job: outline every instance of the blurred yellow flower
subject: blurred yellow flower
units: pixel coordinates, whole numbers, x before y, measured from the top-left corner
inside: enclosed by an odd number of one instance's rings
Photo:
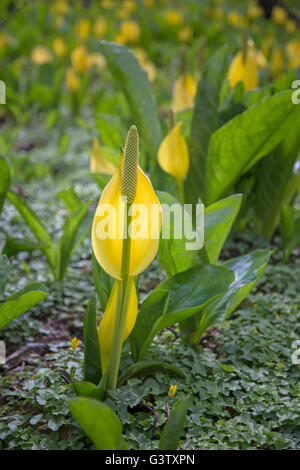
[[[278,6],[274,6],[272,9],[272,18],[276,24],[284,24],[288,18],[287,12],[282,8]]]
[[[109,175],[113,175],[117,169],[114,164],[107,160],[103,154],[100,144],[97,138],[94,138],[92,147],[90,163],[90,171],[93,173],[100,173]]]
[[[229,11],[227,17],[229,25],[236,27],[243,27],[247,26],[248,23],[246,18],[242,16],[239,12],[235,11],[231,10],[233,11]]]
[[[73,337],[71,341],[71,345],[73,350],[77,349],[80,340],[75,337]]]
[[[189,42],[193,37],[194,32],[192,27],[187,25],[180,29],[180,30],[178,33],[178,40],[183,43]]]
[[[263,41],[261,46],[261,50],[263,54],[263,55],[267,57],[269,54],[270,49],[272,45],[273,45],[275,40],[274,36],[266,36]]]
[[[280,75],[283,69],[284,65],[284,58],[282,53],[279,47],[275,47],[272,51],[271,58],[271,68],[273,76],[276,77]]]
[[[60,57],[62,57],[66,55],[67,49],[66,44],[62,38],[56,38],[53,42],[53,49],[56,55]]]
[[[74,69],[81,73],[85,73],[89,67],[88,54],[86,47],[83,45],[77,47],[72,51],[71,58],[72,65]]]
[[[95,36],[99,39],[103,38],[105,35],[107,31],[107,26],[105,18],[100,17],[100,18],[97,19],[93,27],[93,29]]]
[[[163,170],[174,177],[180,184],[184,179],[189,169],[189,154],[187,145],[184,138],[181,133],[183,122],[180,122],[175,125],[163,140],[160,145],[158,151],[158,160],[159,164]]]
[[[113,0],[101,0],[101,7],[105,8],[106,9],[110,9],[114,7],[114,3]]]
[[[168,392],[168,396],[172,398],[174,397],[177,391],[177,387],[178,388],[177,384],[175,385],[170,385],[169,391]]]
[[[294,33],[296,30],[296,25],[295,21],[288,19],[285,24],[285,29],[286,27],[287,32],[292,33]]]
[[[251,2],[248,8],[247,12],[247,16],[252,19],[255,19],[264,15],[264,10],[259,6],[258,6],[256,2]]]
[[[66,1],[64,0],[57,0],[54,4],[51,9],[54,13],[63,14],[67,13],[69,9],[69,7]]]
[[[286,51],[289,61],[289,66],[292,68],[299,68],[300,66],[300,41],[295,39],[291,41],[286,45]]]
[[[79,78],[73,69],[74,68],[69,67],[67,70],[66,77],[66,82],[67,86],[70,91],[74,92],[78,90],[80,86],[80,80]]]
[[[258,87],[258,69],[261,67],[265,67],[267,63],[264,55],[260,51],[256,49],[252,40],[247,41],[247,47],[245,53],[245,58],[242,52],[238,52],[232,61],[230,65],[227,77],[232,88],[236,86],[235,85],[241,81],[242,83],[243,81],[245,92]]]
[[[140,38],[140,28],[138,24],[134,21],[130,20],[126,21],[125,21],[121,24],[119,33],[116,38],[116,42],[123,44],[130,43],[134,44],[138,42]]]
[[[172,96],[172,109],[174,113],[180,112],[185,109],[193,107],[194,103],[194,99],[196,92],[196,83],[194,79],[191,75],[187,74],[180,77],[175,83],[173,87]]]
[[[134,48],[134,53],[138,60],[141,66],[146,70],[149,79],[152,83],[155,80],[156,76],[156,68],[154,64],[148,59],[146,51],[140,48],[136,48],[135,50]]]
[[[101,69],[101,68],[105,67],[106,63],[106,60],[104,56],[98,53],[91,53],[93,54],[89,54],[87,59],[88,61],[88,68],[95,66]]]
[[[42,46],[36,46],[31,53],[31,59],[34,63],[38,65],[42,65],[48,63],[52,61],[52,56],[50,52],[46,47]]]
[[[151,9],[154,7],[154,0],[144,0],[144,4],[146,8]]]
[[[176,10],[171,9],[166,11],[166,23],[173,26],[179,26],[183,24],[183,18],[181,14]]]
[[[90,33],[91,27],[90,19],[84,18],[80,20],[76,28],[76,32],[79,38],[83,41],[87,39]]]

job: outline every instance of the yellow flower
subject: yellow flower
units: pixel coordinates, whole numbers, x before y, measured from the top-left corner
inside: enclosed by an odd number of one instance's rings
[[[52,8],[52,10],[54,13],[63,14],[67,13],[69,8],[66,1],[64,0],[57,0]]]
[[[93,54],[89,54],[87,58],[88,68],[92,67],[93,66],[99,67],[100,69],[106,66],[106,60],[104,56],[98,53],[91,53]]]
[[[154,7],[154,0],[144,0],[144,2],[143,2],[146,8],[151,9]]]
[[[242,83],[243,81],[245,92],[258,87],[258,71],[259,67],[266,67],[266,60],[263,54],[259,51],[255,49],[253,41],[249,40],[247,44],[246,53],[246,57],[243,57],[243,52],[238,52],[231,63],[228,73],[227,77],[232,88],[236,86],[235,85],[241,81]]]
[[[241,14],[236,11],[230,11],[227,17],[229,25],[236,27],[242,27],[247,26],[247,19],[242,16]]]
[[[71,341],[71,345],[73,350],[77,349],[80,340],[75,337],[73,337]]]
[[[53,43],[53,47],[54,51],[57,56],[61,57],[65,56],[67,49],[65,42],[60,38],[56,38]]]
[[[272,18],[276,24],[281,24],[281,25],[285,23],[288,17],[287,12],[282,8],[278,6],[274,6],[272,9]]]
[[[190,41],[193,37],[193,32],[194,34],[193,28],[189,26],[185,26],[179,31],[178,36],[178,40],[181,42],[185,43]]]
[[[121,25],[119,34],[117,35],[116,42],[118,42],[122,44],[131,43],[136,43],[139,41],[140,37],[140,29],[138,24],[134,21],[128,20],[130,21],[124,21]]]
[[[195,81],[192,76],[187,74],[180,77],[175,83],[173,88],[172,97],[172,107],[174,114],[188,108],[194,107],[194,99],[196,92],[196,85]]]
[[[146,70],[148,77],[151,82],[155,80],[156,76],[156,68],[154,64],[147,58],[147,54],[144,50],[140,48],[136,48],[135,50],[134,48],[134,53],[138,60],[141,66]]]
[[[158,160],[159,164],[164,171],[170,174],[179,182],[183,181],[189,169],[189,155],[188,148],[186,144],[185,140],[181,132],[183,122],[180,122],[173,127],[173,128],[164,139],[161,143],[158,152]]]
[[[46,47],[42,46],[36,46],[31,53],[31,59],[34,63],[38,65],[42,65],[48,63],[52,61],[52,56],[50,52]]]
[[[280,75],[283,69],[284,64],[284,60],[283,55],[279,47],[277,47],[273,49],[271,56],[271,67],[273,76],[277,76]]]
[[[269,53],[271,47],[274,43],[275,39],[274,40],[274,36],[269,36],[265,37],[262,43],[261,48],[261,52],[262,50],[263,55],[267,57]]]
[[[177,387],[178,389],[177,383],[176,385],[172,385],[171,383],[168,393],[168,396],[172,398],[174,397],[177,391]]]
[[[66,77],[66,82],[67,86],[70,91],[74,92],[78,90],[80,86],[80,80],[73,68],[69,67],[67,70]]]
[[[300,41],[295,39],[288,43],[286,47],[286,51],[289,61],[289,66],[292,68],[299,68],[300,66]]]
[[[263,16],[264,12],[262,8],[257,5],[257,4],[252,2],[249,6],[247,12],[248,17],[254,19],[258,18],[259,17]]]
[[[286,27],[287,32],[292,33],[294,33],[296,30],[296,23],[292,20],[290,20],[288,19],[285,24],[285,29]]]
[[[102,152],[100,144],[98,140],[99,139],[94,138],[93,141],[90,164],[90,171],[93,173],[101,173],[109,175],[113,175],[117,169],[113,163],[112,163],[106,159]]]
[[[100,346],[101,357],[102,373],[106,370],[109,360],[110,350],[111,352],[112,340],[116,313],[118,290],[120,287],[119,281],[115,281],[103,316],[98,329],[98,335]],[[133,328],[137,317],[138,303],[134,280],[132,277],[130,280],[130,289],[129,302],[123,339],[123,343],[127,339]]]
[[[179,26],[183,24],[183,18],[181,14],[178,11],[171,9],[166,12],[166,23],[172,26]]]
[[[111,0],[102,0],[101,2],[101,6],[106,9],[110,9],[114,7],[114,2]]]
[[[98,262],[107,273],[116,279],[122,279],[121,267],[124,226],[124,217],[125,205],[122,197],[126,188],[132,194],[133,200],[131,206],[132,216],[131,229],[136,235],[131,237],[131,252],[128,277],[136,276],[148,267],[153,260],[157,253],[162,222],[162,213],[160,204],[150,181],[139,166],[133,176],[135,182],[131,182],[131,177],[122,177],[123,165],[123,158],[120,158],[120,166],[102,192],[92,225],[92,244],[94,253]],[[133,183],[135,188],[134,195],[131,189]]]
[[[76,31],[77,34],[82,41],[86,40],[90,33],[91,27],[90,20],[86,18],[82,18],[84,19],[81,19],[77,26]]]
[[[107,31],[107,27],[106,20],[103,18],[101,17],[97,19],[93,27],[93,29],[95,36],[99,39],[103,38],[105,35]]]
[[[86,72],[89,66],[88,57],[88,53],[85,47],[86,46],[81,45],[81,46],[76,47],[73,51],[71,55],[71,60],[73,68],[78,71],[82,73]]]

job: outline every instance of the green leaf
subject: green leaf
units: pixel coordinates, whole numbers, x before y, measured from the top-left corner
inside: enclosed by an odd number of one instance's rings
[[[185,189],[188,202],[196,202],[199,197],[204,197],[206,157],[210,138],[212,133],[218,128],[219,108],[222,85],[226,75],[228,66],[228,47],[224,46],[213,54],[209,59],[205,68],[201,79],[199,83],[195,100],[195,105],[189,142],[190,158],[190,168]]]
[[[186,249],[186,243],[190,243],[192,235],[191,230],[186,234],[186,228],[181,237],[177,239],[178,235],[175,233],[174,224],[175,216],[177,223],[178,221],[178,217],[174,211],[174,217],[167,217],[166,210],[174,205],[178,208],[182,207],[178,200],[171,195],[165,192],[158,191],[157,194],[164,210],[163,225],[162,233],[170,233],[170,236],[165,238],[161,238],[159,246],[159,260],[169,277],[177,273],[185,270],[193,266],[208,263],[208,258],[205,249],[197,250],[192,250]],[[185,211],[186,220],[190,220],[189,227],[193,226],[191,216]],[[182,227],[184,228],[186,224],[184,224],[184,213],[182,210]]]
[[[0,330],[4,328],[8,324],[12,321],[17,318],[24,313],[29,309],[41,301],[50,294],[46,289],[43,284],[37,283],[33,283],[28,285],[23,289],[14,294],[6,299],[4,303],[0,305]]]
[[[0,181],[0,213],[1,213],[6,196],[8,190],[10,185],[11,180],[10,169],[8,164],[4,158],[0,156],[0,172],[1,176]]]
[[[93,252],[92,257],[92,265],[93,277],[96,290],[98,298],[99,298],[102,310],[104,311],[106,307],[113,285],[115,281],[112,277],[107,274],[99,264]]]
[[[69,190],[62,191],[58,194],[60,198],[64,203],[67,209],[71,212],[77,209],[81,204],[80,198],[78,196],[75,192],[75,191],[71,189]]]
[[[41,250],[44,246],[44,244],[40,244],[33,240],[29,240],[20,238],[8,238],[2,251],[2,252],[8,256],[10,256],[18,253],[22,251],[26,251],[30,252],[36,250]]]
[[[285,262],[289,257],[292,252],[300,243],[300,217],[296,217],[295,210],[293,206],[288,206],[284,205],[281,209],[280,225],[280,229],[283,251],[283,261]]]
[[[4,293],[6,284],[9,272],[9,262],[7,257],[5,254],[1,254],[3,255],[0,255],[0,298]]]
[[[57,269],[56,273],[58,280],[62,280],[64,276],[73,254],[86,234],[90,228],[90,223],[84,223],[83,230],[78,237],[80,227],[84,220],[88,210],[90,204],[90,200],[86,203],[81,205],[76,209],[70,213],[65,222],[63,229],[63,234],[61,239],[59,243],[58,252]]]
[[[102,402],[89,398],[83,397],[79,397],[69,402],[69,406],[73,416],[78,422],[84,431],[91,439],[98,450],[117,450],[123,447],[122,428],[121,421],[113,410]]]
[[[43,245],[42,250],[46,257],[53,270],[56,263],[56,257],[55,248],[51,236],[44,226],[40,221],[38,217],[35,213],[26,203],[22,198],[13,192],[9,192],[7,195],[10,201],[16,208],[24,219],[28,226],[31,230],[39,242],[40,241]]]
[[[135,376],[140,375],[144,375],[150,373],[157,370],[161,370],[170,373],[183,377],[185,376],[182,371],[177,367],[167,363],[153,360],[154,361],[144,361],[138,362],[129,366],[121,375],[118,380],[118,387],[122,385],[129,379]]]
[[[269,154],[260,161],[257,167],[255,187],[255,209],[259,224],[259,230],[261,234],[270,239],[280,219],[280,210],[282,205],[290,203],[297,189],[297,185],[293,192],[287,194],[287,190],[290,182],[292,182],[294,176],[293,169],[300,151],[300,113],[295,118],[293,123],[286,132],[286,135],[280,144]]]
[[[96,299],[95,294],[92,294],[88,304],[87,309],[84,320],[84,377],[85,381],[88,381],[98,385],[101,378],[101,366],[100,351],[97,328],[96,303]]]
[[[227,293],[204,308],[201,314],[195,318],[198,322],[197,328],[190,338],[190,342],[198,342],[206,330],[210,327],[219,324],[230,315],[247,296],[259,280],[268,262],[272,252],[269,250],[255,250],[245,255],[231,259],[223,263],[224,266],[230,269],[234,272],[235,279],[231,284]]]
[[[94,173],[92,174],[100,190],[104,190],[103,189],[107,184],[110,181],[111,177],[110,175],[106,175],[98,173]]]
[[[163,430],[160,438],[159,447],[160,450],[176,450],[177,448],[183,431],[186,418],[186,415],[191,403],[191,397],[186,398],[177,400],[171,411],[170,416]]]
[[[80,396],[102,400],[103,398],[103,394],[99,387],[97,386],[93,383],[86,381],[80,381],[76,382],[73,382],[73,387],[77,395]]]
[[[200,311],[206,305],[225,293],[234,279],[234,274],[230,269],[209,265],[204,266],[196,266],[177,274],[163,282],[152,291],[142,304],[133,332],[134,350],[135,357],[141,358],[146,349],[144,343],[149,344],[149,338],[153,337],[157,332],[174,324],[188,319]],[[165,311],[166,291],[169,291],[169,300]],[[159,318],[158,311],[162,317],[163,318]]]
[[[222,247],[230,232],[233,223],[239,211],[242,200],[242,194],[235,194],[219,201],[207,207],[204,212],[204,228],[205,226],[204,244],[210,263],[213,264],[217,263]]]
[[[220,128],[211,136],[206,163],[205,184],[205,203],[212,203],[224,195],[236,181],[260,159],[271,151],[283,138],[299,112],[299,108],[292,103],[291,92],[287,90],[265,99],[238,115]]]
[[[131,50],[122,45],[107,41],[102,41],[99,43],[100,51],[105,57],[110,71],[125,95],[129,105],[132,116],[146,145],[147,150],[151,156],[150,170],[156,166],[156,153],[162,138],[160,123],[156,107],[156,102],[146,72],[140,65]]]

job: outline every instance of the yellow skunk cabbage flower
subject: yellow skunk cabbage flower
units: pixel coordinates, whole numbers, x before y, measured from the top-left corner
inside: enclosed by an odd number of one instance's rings
[[[156,76],[156,68],[154,64],[148,59],[146,51],[140,48],[136,48],[135,50],[134,48],[134,53],[138,60],[140,65],[144,68],[147,73],[149,79],[152,83],[155,80]]]
[[[69,67],[67,70],[66,77],[66,82],[68,89],[72,92],[74,92],[78,90],[80,86],[80,80],[79,78],[73,69],[74,68]]]
[[[193,37],[194,31],[192,27],[187,25],[180,29],[180,30],[178,33],[178,40],[183,43],[189,42]]]
[[[31,61],[38,65],[42,65],[48,63],[52,61],[52,56],[50,52],[46,47],[42,46],[36,46],[31,53]]]
[[[106,159],[102,152],[100,144],[97,138],[94,138],[93,141],[90,164],[90,171],[93,173],[101,173],[109,175],[113,175],[115,172],[117,168],[111,162]]]
[[[289,61],[289,66],[292,68],[299,68],[300,66],[300,41],[296,39],[294,39],[288,43],[286,47],[286,51]]]
[[[231,63],[228,73],[227,77],[232,88],[236,86],[235,85],[241,81],[243,82],[245,91],[249,91],[258,87],[258,71],[259,67],[266,67],[266,60],[263,54],[259,51],[255,49],[253,41],[248,40],[247,45],[245,53],[245,58],[242,52],[238,52]]]
[[[174,113],[180,112],[185,109],[193,107],[194,103],[194,99],[196,92],[196,83],[194,79],[191,75],[183,75],[176,81],[173,88],[172,97],[172,109]]]
[[[272,52],[271,57],[271,68],[273,76],[275,76],[276,77],[280,75],[283,69],[284,65],[284,58],[282,53],[279,47],[275,47]]]
[[[72,65],[74,69],[82,73],[86,72],[89,66],[88,52],[87,51],[85,46],[82,45],[77,47],[72,51],[71,58]]]
[[[53,49],[56,55],[60,57],[62,57],[66,55],[67,49],[66,45],[63,39],[59,38],[56,38],[53,42]]]
[[[107,26],[106,21],[104,18],[101,17],[97,19],[93,27],[93,29],[95,36],[99,39],[101,39],[106,34],[107,30]]]
[[[272,19],[278,24],[284,24],[288,18],[287,12],[282,8],[278,6],[274,6],[272,9]]]
[[[295,32],[297,27],[295,21],[288,19],[285,24],[285,29],[286,27],[287,32],[292,33],[294,33]]]
[[[153,260],[157,253],[162,222],[162,213],[160,204],[150,181],[135,161],[130,162],[130,149],[126,149],[129,156],[126,160],[120,159],[120,166],[102,192],[92,225],[92,244],[94,253],[98,262],[107,273],[116,279],[123,279],[121,270],[124,224],[124,216],[125,206],[122,196],[126,196],[131,208],[132,217],[131,230],[136,234],[131,236],[131,252],[128,277],[136,276],[148,267]],[[137,133],[136,126],[132,126],[128,134],[131,139],[128,143],[132,143],[132,134]],[[138,147],[138,142],[132,146]],[[138,154],[138,150],[131,153]]]
[[[84,19],[81,19],[77,26],[76,31],[77,34],[82,41],[85,41],[88,37],[89,36],[91,27],[90,20],[86,18],[82,18]]]
[[[173,176],[178,182],[183,182],[184,179],[189,169],[189,154],[187,145],[183,136],[181,132],[183,122],[178,122],[171,130],[161,143],[158,152],[158,161],[162,169]]]
[[[176,10],[171,9],[166,12],[166,23],[172,26],[179,26],[183,24],[183,18],[181,14]]]
[[[129,20],[125,21],[121,24],[120,31],[116,38],[116,42],[123,44],[131,43],[133,44],[138,42],[140,38],[140,29],[139,25],[135,21]]]
[[[234,27],[243,27],[247,25],[247,19],[240,14],[239,12],[235,11],[229,11],[227,18],[230,25]]]
[[[106,370],[108,364],[112,343],[117,304],[118,290],[120,287],[119,281],[115,281],[103,316],[98,329],[98,335],[100,346],[101,357],[102,373]],[[135,324],[137,316],[138,306],[138,301],[135,286],[134,279],[130,278],[130,287],[129,302],[123,338],[123,342],[127,339]]]

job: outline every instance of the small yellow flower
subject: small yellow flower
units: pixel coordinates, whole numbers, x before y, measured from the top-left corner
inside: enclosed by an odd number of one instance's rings
[[[156,68],[154,64],[148,59],[147,54],[144,50],[140,48],[136,48],[135,50],[134,48],[134,53],[138,60],[141,66],[146,70],[149,79],[152,83],[155,80],[156,76]]]
[[[80,80],[76,73],[72,67],[70,67],[67,69],[66,78],[66,82],[68,89],[72,92],[74,92],[78,90],[80,86]]]
[[[273,76],[276,77],[280,75],[283,69],[284,64],[284,60],[283,55],[279,47],[277,47],[273,49],[271,56],[271,67]]]
[[[114,2],[111,0],[102,0],[101,3],[101,7],[103,7],[103,8],[108,10],[109,9],[113,8],[114,6]]]
[[[287,32],[292,33],[294,33],[296,30],[296,23],[292,20],[288,19],[285,24],[285,29],[286,27]]]
[[[188,26],[185,26],[181,29],[180,30],[178,34],[178,40],[183,43],[189,42],[193,37],[194,32],[192,27]]]
[[[259,17],[263,16],[263,9],[260,7],[255,3],[251,3],[248,8],[247,13],[248,17],[254,19],[258,18]]]
[[[31,53],[31,59],[34,63],[38,65],[42,65],[48,63],[52,61],[52,56],[50,52],[46,47],[42,46],[36,46]]]
[[[234,27],[242,27],[247,26],[247,19],[242,16],[239,12],[235,11],[230,11],[227,17],[229,25],[233,26]]]
[[[174,113],[177,113],[185,109],[192,108],[194,105],[194,99],[196,92],[196,83],[194,79],[191,75],[187,74],[182,76],[175,82],[172,93],[172,108]]]
[[[101,68],[105,67],[106,63],[106,60],[104,56],[98,53],[91,53],[93,54],[89,54],[87,58],[88,64],[88,68],[95,66],[101,69]]]
[[[73,68],[78,71],[82,73],[86,72],[89,66],[88,57],[88,53],[85,46],[81,45],[81,46],[76,47],[73,51],[71,55],[71,60]]]
[[[56,55],[60,57],[62,57],[66,55],[67,48],[65,43],[63,39],[61,38],[56,38],[53,42],[53,49]]]
[[[171,9],[166,12],[166,23],[172,26],[179,26],[183,24],[183,18],[181,14],[178,11]]]
[[[282,8],[278,6],[274,6],[272,10],[272,19],[273,19],[275,23],[283,25],[286,21],[288,17],[287,12]]]
[[[116,42],[118,42],[122,44],[131,43],[136,43],[139,41],[140,37],[140,28],[138,24],[134,21],[128,20],[129,21],[124,21],[121,25],[119,34],[117,35]]]
[[[299,68],[300,66],[300,41],[295,39],[288,43],[286,47],[286,51],[289,61],[289,66],[292,68]]]
[[[106,159],[102,152],[100,144],[98,140],[99,139],[94,138],[93,141],[90,164],[90,171],[93,173],[101,173],[109,175],[113,175],[117,169],[111,162]]]
[[[99,39],[103,38],[105,35],[107,31],[107,27],[106,20],[103,18],[101,17],[97,19],[93,27],[93,29],[95,36]]]
[[[177,389],[178,387],[176,383],[176,385],[172,385],[171,383],[168,393],[168,396],[172,398],[176,395]]]
[[[76,338],[78,337],[73,337],[71,341],[71,345],[73,350],[77,349],[80,340],[78,339]]]
[[[86,18],[82,18],[84,19],[81,19],[77,26],[76,31],[77,34],[82,41],[86,40],[90,33],[91,26],[90,21],[90,20]]]
[[[183,122],[178,122],[173,128],[166,137],[162,141],[158,150],[158,160],[159,164],[163,170],[170,174],[179,182],[183,181],[188,171],[189,167],[189,154],[187,145],[183,136],[181,132]]]
[[[63,14],[67,13],[68,9],[69,11],[69,6],[68,6],[66,1],[64,0],[57,0],[52,8],[52,10],[54,13]]]

